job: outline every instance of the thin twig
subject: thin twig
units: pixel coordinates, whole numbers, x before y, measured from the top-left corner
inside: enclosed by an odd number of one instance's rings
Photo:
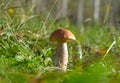
[[[58,0],[56,0],[52,6],[44,22],[44,26],[45,25],[49,17],[55,6]]]
[[[111,49],[116,43],[116,41],[114,41],[109,48],[105,54],[102,60],[104,60],[107,55]]]

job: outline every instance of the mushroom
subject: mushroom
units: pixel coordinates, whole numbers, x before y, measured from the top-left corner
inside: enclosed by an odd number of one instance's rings
[[[67,42],[71,42],[76,40],[76,39],[72,32],[67,29],[60,28],[62,29],[58,29],[53,32],[50,37],[50,41],[53,42],[57,42],[57,49],[55,57],[55,61],[53,62],[55,62],[55,66],[58,67],[60,67],[62,71],[66,72],[65,71],[67,70],[68,56]]]

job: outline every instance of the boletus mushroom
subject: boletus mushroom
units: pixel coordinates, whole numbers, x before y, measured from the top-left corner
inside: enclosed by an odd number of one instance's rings
[[[55,57],[55,61],[53,62],[55,62],[55,66],[58,67],[60,67],[62,71],[66,72],[65,71],[67,70],[68,56],[67,42],[71,42],[76,40],[76,39],[72,32],[67,29],[60,28],[60,29],[55,30],[50,36],[50,41],[53,42],[57,42],[57,49]]]

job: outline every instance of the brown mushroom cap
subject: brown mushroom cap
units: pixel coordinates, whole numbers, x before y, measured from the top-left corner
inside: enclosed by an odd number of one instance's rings
[[[50,41],[55,42],[69,42],[77,40],[76,39],[72,32],[66,29],[60,28],[62,29],[58,29],[53,32],[50,37]]]

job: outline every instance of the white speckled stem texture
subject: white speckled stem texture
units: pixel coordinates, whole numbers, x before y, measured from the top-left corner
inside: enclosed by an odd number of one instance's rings
[[[55,65],[56,67],[60,67],[63,71],[66,71],[67,67],[68,59],[68,54],[67,43],[58,43],[57,46],[57,50],[55,58]]]

